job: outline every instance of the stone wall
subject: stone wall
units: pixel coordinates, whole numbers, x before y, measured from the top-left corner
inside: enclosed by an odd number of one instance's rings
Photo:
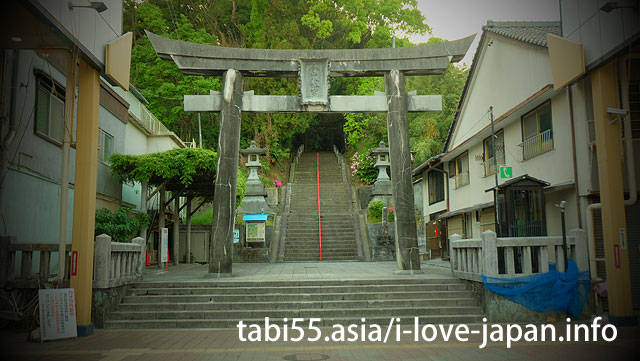
[[[395,246],[395,225],[393,222],[389,222],[387,228],[386,236],[382,223],[367,223],[367,230],[369,246],[371,253],[371,261],[391,261],[395,260],[396,247]]]
[[[100,328],[104,328],[104,322],[112,311],[116,310],[117,306],[121,303],[122,299],[126,294],[129,289],[130,285],[124,285],[116,287],[103,289],[93,289],[92,299],[92,317],[95,327]]]
[[[559,321],[563,321],[568,317],[566,311],[537,312],[512,301],[500,295],[491,292],[487,290],[482,282],[469,281],[465,281],[468,289],[471,290],[479,304],[483,309],[489,323],[547,323]],[[582,319],[589,319],[594,310],[593,303],[593,297],[590,296],[583,312]]]

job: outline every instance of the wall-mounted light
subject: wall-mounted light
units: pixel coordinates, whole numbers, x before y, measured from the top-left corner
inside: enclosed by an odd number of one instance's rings
[[[610,13],[612,10],[626,8],[631,8],[635,11],[638,11],[638,6],[639,2],[640,1],[636,0],[633,5],[620,5],[617,1],[605,3],[600,9],[602,11],[608,13]]]
[[[90,2],[90,5],[74,5],[70,0],[68,3],[68,7],[71,12],[74,8],[91,8],[95,10],[99,13],[106,11],[108,8],[104,2]]]

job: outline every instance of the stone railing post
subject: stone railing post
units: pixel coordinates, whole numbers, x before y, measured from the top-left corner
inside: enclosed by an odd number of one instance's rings
[[[143,272],[143,268],[145,263],[145,259],[146,243],[144,238],[140,237],[137,237],[132,240],[132,243],[138,244],[140,246],[140,250],[139,255],[137,258],[137,262],[133,267],[135,270],[134,274],[142,276]]]
[[[482,233],[482,258],[484,274],[490,276],[497,275],[498,273],[497,241],[496,233],[490,230],[488,230]]]
[[[570,231],[569,235],[574,238],[575,241],[574,252],[572,252],[572,258],[576,263],[580,271],[588,271],[589,269],[588,242],[587,239],[586,231],[578,228]]]
[[[95,238],[94,255],[95,259],[94,264],[94,288],[108,288],[111,275],[111,237],[105,234],[101,234]]]
[[[450,263],[452,271],[453,272],[455,272],[459,270],[457,255],[457,251],[453,248],[454,242],[458,241],[462,239],[462,236],[458,234],[454,234],[449,237],[449,243]]]

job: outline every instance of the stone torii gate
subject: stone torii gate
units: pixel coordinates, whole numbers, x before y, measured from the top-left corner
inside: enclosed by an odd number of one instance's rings
[[[215,181],[212,236],[210,247],[209,276],[230,276],[232,271],[232,249],[241,119],[241,111],[270,113],[287,112],[387,112],[389,146],[390,150],[392,189],[395,207],[397,258],[398,272],[418,272],[420,268],[411,174],[412,170],[407,117],[407,112],[437,112],[442,110],[441,95],[416,95],[405,90],[405,75],[440,75],[450,63],[460,61],[466,53],[476,34],[456,41],[401,48],[326,50],[286,50],[230,48],[191,43],[165,38],[146,31],[159,58],[173,61],[185,75],[223,76],[223,92],[211,91],[209,95],[184,95],[184,111],[201,112],[221,112],[218,152],[217,176]],[[384,76],[385,93],[377,92],[372,96],[355,96],[329,95],[329,78],[341,76]],[[299,96],[256,95],[251,91],[243,91],[243,76],[270,77],[299,77]]]

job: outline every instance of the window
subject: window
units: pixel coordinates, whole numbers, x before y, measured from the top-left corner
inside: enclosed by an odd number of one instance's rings
[[[552,124],[552,119],[551,102],[549,101],[522,117],[522,131],[523,141],[520,145],[523,149],[523,159],[526,160],[553,149]]]
[[[459,156],[449,163],[449,171],[450,177],[453,177],[455,182],[455,187],[456,189],[469,184],[469,172],[468,151]]]
[[[428,172],[428,180],[429,202],[430,205],[439,202],[443,201],[445,197],[444,182],[444,176],[441,172],[432,170]],[[442,170],[442,164],[437,168]]]
[[[491,136],[485,139],[483,143],[483,157],[484,175],[487,176],[496,173],[499,165],[505,164],[504,134],[502,130],[501,132],[495,133],[495,156],[493,145],[491,140]]]
[[[52,80],[40,74],[37,74],[36,118],[35,130],[36,134],[40,135],[57,143],[61,144],[63,140],[64,112],[64,102],[65,96],[63,88]]]
[[[472,238],[473,234],[472,233],[472,220],[471,213],[464,213],[462,216],[462,226],[463,238],[467,239],[468,238]]]
[[[109,163],[109,158],[114,152],[114,137],[108,133],[101,129],[99,131],[99,137],[98,141],[99,145],[98,158],[101,161],[105,163]]]

